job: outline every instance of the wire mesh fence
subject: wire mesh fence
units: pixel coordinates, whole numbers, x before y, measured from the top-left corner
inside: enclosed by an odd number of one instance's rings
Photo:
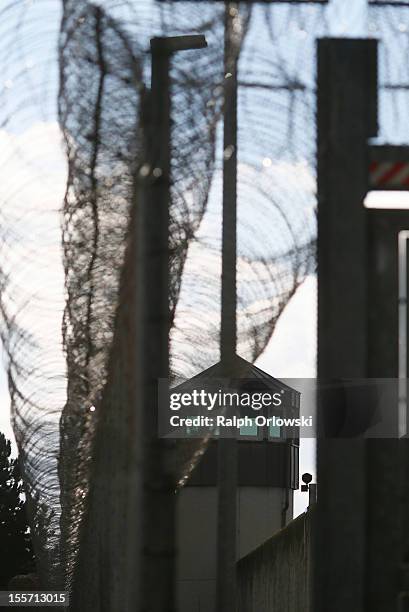
[[[172,62],[172,169],[170,242],[171,264],[171,371],[176,384],[218,361],[220,314],[221,175],[223,154],[221,127],[223,100],[223,3],[177,3],[134,0],[2,2],[1,6],[0,70],[0,221],[1,335],[8,369],[14,431],[23,463],[39,570],[44,584],[71,587],[76,564],[81,568],[92,558],[96,568],[112,562],[108,556],[122,536],[113,529],[106,540],[102,528],[112,515],[119,523],[123,507],[129,514],[138,502],[115,477],[137,451],[129,430],[133,389],[131,384],[134,361],[127,342],[132,301],[132,245],[129,240],[132,212],[138,207],[134,181],[142,161],[141,97],[150,79],[149,39],[155,35],[205,33],[209,48],[202,53],[185,52]],[[236,50],[239,54],[238,229],[238,353],[254,361],[265,348],[286,305],[315,264],[315,39],[327,35],[368,35],[380,39],[380,141],[408,142],[408,72],[409,10],[401,5],[336,0],[321,6],[273,4],[241,7]],[[110,590],[106,575],[119,582],[132,566],[119,564],[114,577],[102,569],[88,594]],[[192,466],[192,450],[185,449],[176,471],[175,485]]]

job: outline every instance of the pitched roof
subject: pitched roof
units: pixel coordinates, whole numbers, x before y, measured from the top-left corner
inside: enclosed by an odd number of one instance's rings
[[[271,389],[282,389],[293,392],[300,395],[300,392],[287,385],[278,379],[271,376],[250,362],[235,354],[232,363],[232,369],[233,375],[226,377],[224,368],[224,364],[220,361],[186,381],[177,385],[174,389],[181,390],[190,386],[194,382],[198,382],[202,379],[208,379],[217,378],[221,379],[225,378],[242,379],[256,379],[262,381],[264,385]]]

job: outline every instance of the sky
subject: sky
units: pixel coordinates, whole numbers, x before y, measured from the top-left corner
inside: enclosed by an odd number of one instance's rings
[[[317,333],[316,327],[317,315],[317,288],[315,276],[308,276],[289,303],[279,320],[273,336],[265,351],[256,363],[262,369],[276,378],[314,378],[316,374],[316,355]],[[315,440],[311,438],[300,438],[300,476],[306,472],[312,474],[315,482],[316,474]],[[298,516],[308,505],[308,494],[297,491],[294,495],[294,516]]]
[[[18,358],[19,368],[25,369],[23,374],[16,373],[16,379],[24,392],[36,406],[47,407],[49,416],[64,405],[65,391],[65,358],[62,350],[61,317],[65,301],[61,246],[60,207],[64,196],[66,177],[66,163],[63,156],[60,131],[55,121],[33,123],[24,130],[18,133],[4,129],[0,131],[0,222],[2,239],[0,243],[0,265],[1,273],[10,277],[10,281],[3,290],[2,299],[13,319],[13,329],[20,327],[31,334],[22,342],[14,331],[10,335],[13,356]],[[2,370],[0,381],[0,429],[10,434],[9,415],[9,403],[5,375]],[[32,409],[31,416],[36,418],[36,412]]]

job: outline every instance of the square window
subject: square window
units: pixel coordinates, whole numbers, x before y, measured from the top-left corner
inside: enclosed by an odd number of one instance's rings
[[[274,438],[276,439],[281,437],[281,427],[276,425],[270,424],[269,427],[269,438]]]
[[[254,421],[251,425],[247,425],[240,427],[240,436],[255,437],[259,436],[258,435],[258,426],[257,426]]]

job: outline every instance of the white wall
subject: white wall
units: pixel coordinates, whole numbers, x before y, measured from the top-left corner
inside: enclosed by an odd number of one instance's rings
[[[217,519],[217,487],[185,487],[178,493],[178,591],[180,612],[215,612],[216,573]],[[237,545],[237,559],[241,558],[270,538],[281,527],[281,513],[285,498],[285,490],[276,488],[239,487],[237,498],[237,516],[238,522]],[[288,517],[292,516],[292,506],[290,502]]]

